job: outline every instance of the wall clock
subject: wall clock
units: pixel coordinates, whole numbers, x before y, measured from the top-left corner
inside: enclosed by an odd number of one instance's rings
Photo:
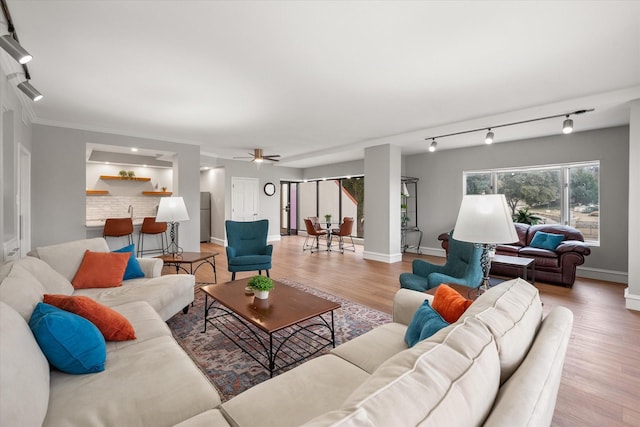
[[[264,193],[268,196],[273,196],[275,193],[276,192],[276,188],[274,184],[269,182],[264,185]]]

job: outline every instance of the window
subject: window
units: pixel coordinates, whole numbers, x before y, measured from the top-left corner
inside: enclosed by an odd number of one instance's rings
[[[491,193],[504,194],[513,216],[515,222],[554,224],[567,224],[581,231],[586,241],[595,244],[599,244],[599,162],[557,165],[543,167],[521,168],[465,172],[463,177],[465,194],[487,194]]]

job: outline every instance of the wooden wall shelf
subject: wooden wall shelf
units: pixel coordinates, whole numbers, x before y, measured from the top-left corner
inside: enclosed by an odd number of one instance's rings
[[[105,190],[86,190],[86,195],[108,195],[109,193],[109,191]]]
[[[160,191],[143,191],[142,193],[143,195],[152,196],[168,196],[172,195],[172,192]]]
[[[101,174],[100,179],[105,180],[120,180],[127,181],[127,180],[134,181],[150,181],[151,179],[152,178],[144,177],[125,178],[118,176],[108,176],[102,175]]]

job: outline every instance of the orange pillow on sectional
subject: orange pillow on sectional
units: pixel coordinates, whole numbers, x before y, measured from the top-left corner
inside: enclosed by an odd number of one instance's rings
[[[101,252],[94,252],[87,250],[79,267],[72,281],[73,287],[77,289],[90,288],[96,288],[117,287],[122,285],[124,275],[131,253]]]
[[[96,326],[103,335],[105,340],[110,341],[123,341],[137,338],[134,329],[130,323],[124,316],[112,309],[97,302],[86,296],[72,296],[44,294],[44,303],[52,305],[64,310],[78,315],[88,320]]]
[[[474,301],[465,298],[455,290],[445,284],[441,284],[436,289],[433,300],[432,307],[435,310],[449,323],[453,323],[457,321],[464,312]]]

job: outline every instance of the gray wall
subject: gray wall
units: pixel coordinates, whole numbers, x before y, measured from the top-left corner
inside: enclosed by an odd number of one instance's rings
[[[32,160],[32,247],[85,238],[86,143],[95,143],[131,147],[148,148],[175,153],[173,194],[184,197],[186,206],[192,220],[180,223],[180,245],[187,251],[199,251],[199,222],[196,215],[199,211],[199,146],[183,144],[105,133],[42,125],[33,125]]]
[[[407,175],[420,178],[418,185],[418,201],[419,225],[425,234],[421,245],[430,248],[440,248],[437,236],[442,232],[450,230],[454,226],[463,191],[463,172],[470,170],[541,165],[600,160],[600,182],[601,198],[600,202],[601,240],[599,247],[592,247],[592,252],[583,266],[590,269],[627,273],[629,162],[629,127],[619,127],[498,144],[453,150],[447,150],[406,157],[404,161]],[[441,144],[446,144],[446,138]]]

